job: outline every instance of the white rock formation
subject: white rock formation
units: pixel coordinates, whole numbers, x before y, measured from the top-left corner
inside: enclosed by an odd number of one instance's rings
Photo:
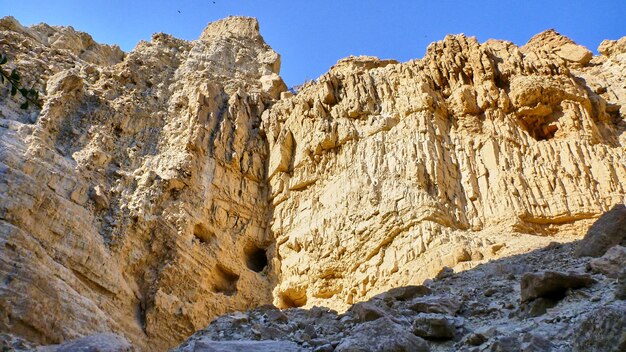
[[[305,86],[296,97],[281,101],[264,114],[263,121],[270,146],[269,170],[273,211],[272,230],[276,238],[281,269],[279,286],[275,289],[275,301],[280,307],[326,305],[339,309],[393,287],[418,283],[434,275],[444,266],[465,268],[495,255],[504,245],[515,246],[511,235],[524,234],[519,251],[544,243],[533,235],[575,234],[582,237],[589,221],[623,199],[626,176],[624,107],[626,100],[623,83],[626,55],[618,53],[589,60],[586,49],[550,30],[537,36],[521,49],[508,42],[490,40],[483,44],[464,36],[450,36],[430,46],[425,58],[401,64],[367,57],[344,59],[314,83]]]
[[[96,44],[91,37],[68,28],[41,25],[25,28],[11,18],[0,19],[0,50],[10,57],[3,69],[18,68],[25,86],[33,86],[42,93],[43,109],[21,110],[19,97],[10,98],[8,85],[0,89],[0,330],[43,344],[57,343],[95,333],[117,333],[142,350],[163,350],[176,344],[221,314],[273,302],[282,307],[323,305],[342,309],[393,287],[419,283],[437,274],[445,266],[463,270],[492,258],[523,252],[554,240],[581,238],[587,225],[626,195],[625,123],[626,103],[624,40],[603,43],[598,57],[552,30],[542,33],[521,48],[504,41],[479,42],[459,34],[431,45],[424,59],[403,63],[367,57],[348,57],[292,97],[279,75],[280,58],[260,37],[257,20],[237,17],[211,23],[196,41],[189,42],[158,33],[126,55],[115,47]]]
[[[121,332],[140,348],[161,350],[176,344],[220,314],[270,302],[275,279],[266,251],[272,252],[273,239],[267,236],[268,210],[266,175],[267,144],[260,129],[260,116],[284,85],[277,75],[280,65],[279,57],[260,37],[257,20],[249,18],[230,18],[209,25],[198,41],[188,42],[159,33],[124,56],[118,49],[92,44],[90,36],[67,29],[42,25],[25,28],[9,17],[0,22],[4,39],[1,48],[23,75],[23,84],[33,84],[45,94],[43,110],[20,111],[18,99],[3,99],[0,112],[0,272],[3,278],[0,288],[0,330],[13,332],[40,343],[55,343],[95,332]],[[267,76],[274,83],[266,89]],[[7,87],[0,92],[7,98]]]

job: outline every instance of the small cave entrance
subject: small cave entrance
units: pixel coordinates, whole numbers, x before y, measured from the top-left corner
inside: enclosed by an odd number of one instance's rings
[[[246,258],[246,266],[251,270],[258,273],[262,272],[268,265],[269,261],[266,248],[256,246],[252,246],[245,252]]]
[[[291,288],[287,290],[279,293],[278,298],[278,308],[282,309],[303,307],[307,302],[306,289],[297,289]]]
[[[543,141],[552,139],[555,135],[559,128],[554,124],[536,124],[538,125],[529,126],[529,131],[530,135],[538,141]]]
[[[550,107],[548,111],[542,112],[546,115],[528,115],[522,118],[524,126],[531,137],[538,141],[543,141],[552,139],[559,129],[559,118],[563,116],[563,111],[553,111]]]
[[[204,225],[200,223],[194,226],[193,233],[194,237],[201,243],[204,244],[208,244],[214,241],[215,237],[215,234],[211,231]]]
[[[217,293],[221,293],[227,296],[231,296],[237,293],[237,283],[239,279],[239,276],[228,269],[219,264],[215,268],[215,274],[213,282],[213,291]]]

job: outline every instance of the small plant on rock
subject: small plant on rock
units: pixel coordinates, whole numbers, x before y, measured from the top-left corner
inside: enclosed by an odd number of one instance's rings
[[[0,80],[2,84],[8,83],[11,87],[10,90],[11,96],[15,96],[19,92],[25,100],[19,107],[23,109],[28,109],[31,104],[41,109],[41,105],[39,102],[39,92],[33,88],[29,88],[21,87],[20,84],[21,77],[15,68],[9,73],[4,70],[2,66],[7,63],[8,59],[6,55],[3,52],[0,56]]]

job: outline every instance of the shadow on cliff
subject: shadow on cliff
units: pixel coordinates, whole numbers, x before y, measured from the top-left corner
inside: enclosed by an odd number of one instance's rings
[[[183,351],[190,351],[201,346],[229,350],[235,345],[253,349],[259,343],[274,343],[279,350],[350,351],[427,350],[438,345],[437,350],[471,351],[478,346],[491,344],[494,351],[517,350],[515,346],[533,348],[544,345],[551,349],[558,344],[569,346],[584,346],[578,331],[591,314],[607,305],[626,312],[626,306],[615,298],[614,288],[616,280],[599,273],[589,274],[589,257],[578,258],[575,253],[583,240],[566,243],[552,242],[547,246],[529,252],[480,263],[471,269],[457,273],[443,269],[438,278],[426,280],[422,285],[398,287],[379,294],[366,301],[354,304],[343,314],[324,307],[279,309],[271,305],[263,306],[247,312],[230,314],[217,318],[207,328],[197,332],[177,349]],[[559,289],[551,293],[550,299],[522,300],[521,287],[522,277],[529,273],[540,274],[549,270],[569,274],[575,272],[588,278],[593,284],[580,287]],[[626,321],[619,320],[619,329]],[[560,323],[560,329],[554,327],[555,322]]]

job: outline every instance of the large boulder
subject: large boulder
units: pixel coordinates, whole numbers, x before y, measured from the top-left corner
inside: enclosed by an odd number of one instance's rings
[[[590,262],[590,266],[593,271],[598,272],[604,274],[609,277],[613,278],[617,278],[623,268],[626,267],[626,247],[620,246],[614,246],[609,249],[602,257],[593,259]]]
[[[600,257],[610,248],[616,245],[626,245],[626,206],[623,204],[617,204],[609,211],[603,214],[590,228],[584,238],[579,244],[575,254],[579,257],[587,256],[594,257]]]
[[[413,324],[413,333],[416,335],[426,339],[439,340],[446,340],[453,339],[456,334],[456,328],[454,319],[450,317],[440,314],[429,314],[419,313]]]
[[[427,296],[428,297],[419,297],[415,299],[411,302],[410,308],[415,311],[419,313],[438,313],[450,315],[454,316],[461,307],[461,301],[457,298],[445,296],[435,296],[431,297]]]
[[[521,293],[521,302],[528,302],[541,297],[553,299],[559,299],[564,297],[567,290],[588,287],[596,282],[589,274],[565,273],[549,271],[539,273],[526,273],[522,278],[520,283]]]
[[[409,329],[395,323],[390,318],[383,318],[364,323],[359,325],[336,347],[335,352],[378,352],[405,351],[426,352],[430,350],[427,342],[409,332]]]

